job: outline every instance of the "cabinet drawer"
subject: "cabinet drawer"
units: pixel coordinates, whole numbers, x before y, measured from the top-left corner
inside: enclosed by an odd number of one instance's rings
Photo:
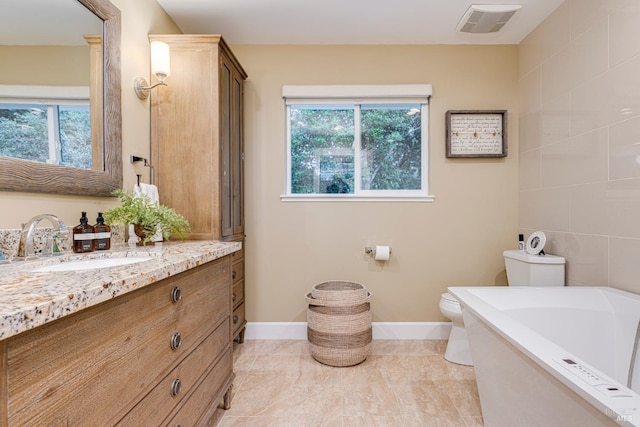
[[[241,281],[233,285],[232,301],[234,308],[242,302],[244,301],[244,281]]]
[[[187,353],[208,334],[222,321],[228,318],[231,310],[229,306],[230,292],[228,277],[228,264],[219,264],[209,269],[206,273],[199,276],[197,282],[191,278],[191,283],[187,283],[184,287],[179,283],[175,284],[182,290],[182,299],[172,306],[175,311],[176,322],[172,330],[166,332],[170,335],[166,339],[170,340],[173,333],[180,333],[181,339],[181,346],[172,353],[178,357]]]
[[[195,391],[198,384],[202,379],[203,374],[211,370],[213,362],[223,354],[223,359],[230,350],[228,332],[229,328],[228,321],[225,321],[173,370],[130,412],[117,424],[121,426],[159,425],[171,412],[173,408]],[[224,366],[216,374],[226,379],[231,373],[231,364]],[[219,363],[214,367],[217,371]],[[209,401],[214,397],[210,394]]]
[[[244,259],[241,260],[233,263],[232,266],[232,277],[233,283],[236,283],[244,278]]]
[[[244,259],[244,243],[242,240],[242,248],[238,251],[232,253],[231,256],[232,263],[233,263],[241,259]]]
[[[227,381],[230,385],[233,376],[232,369],[232,353],[229,349],[223,356],[206,375],[206,377],[180,409],[178,413],[166,424],[167,427],[184,426],[198,426],[207,425],[207,419],[199,419],[204,416],[209,416],[212,412],[212,406],[217,406],[219,402],[222,398],[228,387],[223,387]]]
[[[112,424],[126,413],[146,394],[187,354],[208,334],[215,327],[211,312],[214,304],[223,306],[222,311],[229,312],[229,257],[225,257],[61,319],[10,338],[7,342],[8,397],[7,408],[10,425],[51,425],[64,414],[70,425],[93,425]],[[172,351],[170,345],[172,335],[180,326],[185,340],[177,351]],[[170,298],[171,289],[176,285],[180,287],[183,299],[174,305]]]
[[[235,336],[237,329],[238,329],[243,326],[246,322],[245,315],[245,306],[244,301],[242,304],[235,309],[234,308],[232,319],[233,324],[232,326]]]

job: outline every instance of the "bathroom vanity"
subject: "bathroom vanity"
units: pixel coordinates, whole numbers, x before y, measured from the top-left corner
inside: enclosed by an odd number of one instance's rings
[[[90,254],[97,262],[106,257],[139,257],[143,255],[150,258],[134,264],[106,268],[59,272],[33,272],[38,267],[63,263],[61,259],[18,263],[0,267],[0,286],[3,296],[0,308],[0,370],[2,374],[0,392],[0,425],[206,425],[220,403],[228,408],[233,377],[232,336],[232,254],[240,250],[240,243],[207,242],[167,243],[152,249],[126,247],[103,254]],[[77,260],[78,256],[65,256],[67,262]]]

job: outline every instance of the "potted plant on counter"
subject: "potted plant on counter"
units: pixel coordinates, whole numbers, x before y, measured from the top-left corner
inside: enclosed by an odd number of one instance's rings
[[[136,235],[142,239],[137,245],[144,245],[152,242],[157,233],[162,233],[163,240],[167,240],[171,235],[176,234],[184,240],[186,236],[186,233],[190,231],[190,226],[187,220],[173,209],[158,203],[152,202],[150,198],[144,194],[139,195],[133,192],[117,189],[112,192],[113,195],[118,197],[122,205],[111,209],[104,212],[105,222],[109,224],[121,224],[126,228],[129,224],[133,224]]]

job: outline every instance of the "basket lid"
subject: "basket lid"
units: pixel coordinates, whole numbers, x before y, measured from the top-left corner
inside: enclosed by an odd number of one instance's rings
[[[358,305],[370,302],[372,297],[371,293],[367,291],[365,297],[356,299],[329,300],[318,298],[314,298],[311,292],[307,293],[304,297],[309,305],[319,306],[336,307],[345,307]]]
[[[366,298],[368,293],[365,287],[361,284],[356,282],[339,280],[333,280],[324,282],[314,285],[311,293],[313,298],[328,301],[358,301]]]

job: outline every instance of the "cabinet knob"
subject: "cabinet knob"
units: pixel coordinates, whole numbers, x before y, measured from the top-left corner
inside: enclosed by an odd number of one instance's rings
[[[237,274],[235,270],[232,272],[232,279],[235,279]]]
[[[236,324],[238,323],[239,319],[240,318],[236,315],[234,315],[233,318],[233,323]]]
[[[179,287],[178,286],[174,286],[171,290],[170,298],[171,298],[172,303],[174,303],[174,304],[180,301],[181,299],[181,291]]]
[[[180,379],[176,378],[172,383],[170,392],[172,397],[175,397],[179,395],[181,391],[181,387],[182,387]]]
[[[181,343],[181,334],[178,332],[176,332],[172,334],[170,345],[172,350],[176,350],[180,347]]]
[[[235,293],[232,293],[232,301],[235,302],[237,297]]]

